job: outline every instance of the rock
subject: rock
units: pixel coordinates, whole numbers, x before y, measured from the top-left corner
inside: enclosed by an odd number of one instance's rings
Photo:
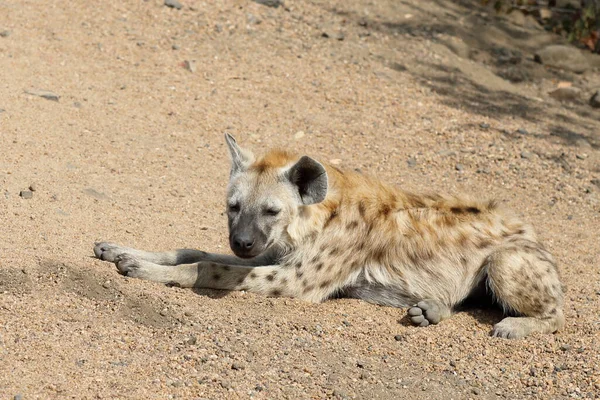
[[[294,136],[295,139],[298,140],[304,137],[305,135],[306,134],[302,131],[299,131],[295,133]]]
[[[257,25],[262,23],[262,20],[254,15],[250,13],[248,13],[247,16],[247,23],[251,25]]]
[[[29,90],[25,91],[25,93],[36,96],[41,97],[45,99],[58,102],[60,97],[60,96],[52,92],[44,90],[30,89],[32,90]]]
[[[578,73],[582,73],[589,69],[590,67],[588,60],[584,57],[580,50],[570,45],[550,45],[539,51],[534,56],[534,60],[544,65],[554,68],[561,69]]]
[[[165,0],[164,3],[165,6],[179,10],[183,7],[181,3],[180,3],[176,0]]]
[[[0,113],[6,112],[5,111],[5,109],[0,108]]]
[[[521,134],[522,135],[528,135],[529,133],[528,131],[522,128],[518,128],[520,129],[517,129],[517,133]]]
[[[283,5],[283,2],[280,0],[253,0],[254,2],[268,7],[277,8],[282,5]]]
[[[169,309],[165,308],[161,310],[159,314],[162,316],[164,316],[168,315],[168,310]]]
[[[31,199],[33,196],[33,192],[29,190],[24,190],[19,193],[20,197],[22,197],[24,199]]]
[[[37,189],[37,185],[35,183],[31,183],[33,184],[30,184],[29,189],[30,191],[35,192]]]
[[[561,345],[560,349],[564,352],[565,352],[571,349],[571,346],[567,344],[562,344],[564,345]]]
[[[20,394],[18,394],[14,396],[13,399],[16,400],[22,400],[23,398],[24,397]]]
[[[245,366],[242,364],[237,362],[233,362],[231,366],[231,369],[236,370],[241,370],[245,369]]]
[[[523,150],[520,155],[522,159],[531,159],[533,156],[534,155],[530,152]]]
[[[343,32],[339,31],[323,31],[321,35],[322,37],[327,38],[333,38],[341,41],[344,40],[345,36],[345,35]]]
[[[490,124],[486,123],[481,123],[479,124],[480,128],[484,129],[488,129],[490,128]]]
[[[462,171],[464,170],[464,166],[463,165],[459,163],[460,164],[456,164],[455,167],[455,169],[458,171]]]
[[[411,168],[415,167],[417,163],[416,159],[411,157],[411,158],[408,159],[407,162],[408,167]]]
[[[110,281],[106,280],[108,281],[106,281],[102,284],[103,288],[107,289],[110,288]]]
[[[179,50],[180,48],[181,47],[177,44],[174,44],[171,46],[172,50]]]
[[[600,90],[597,90],[592,96],[589,101],[589,103],[592,107],[596,108],[600,108]]]
[[[195,73],[197,68],[196,69],[196,65],[195,61],[185,60],[183,63],[183,67],[187,70],[193,73]]]
[[[405,338],[401,335],[395,335],[394,338],[395,341],[403,341],[404,339]]]
[[[0,31],[0,37],[1,37],[5,38],[10,36],[11,35],[11,31],[7,30],[2,30],[4,31]]]
[[[189,345],[195,345],[197,342],[197,337],[193,335],[192,335],[184,341],[184,344]],[[162,316],[162,311],[161,314]]]
[[[108,200],[109,198],[107,195],[92,188],[87,188],[83,190],[84,193],[98,200]]]
[[[570,87],[561,87],[557,88],[550,92],[549,91],[549,96],[557,100],[562,101],[576,101],[580,97],[581,93],[581,89],[572,86]]]

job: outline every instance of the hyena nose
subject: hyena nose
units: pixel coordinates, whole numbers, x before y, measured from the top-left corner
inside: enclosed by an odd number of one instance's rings
[[[247,251],[251,250],[255,243],[254,239],[247,235],[236,235],[233,239],[233,243],[236,248],[242,251]]]

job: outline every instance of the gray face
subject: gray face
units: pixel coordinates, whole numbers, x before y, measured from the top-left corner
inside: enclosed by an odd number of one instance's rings
[[[227,210],[229,229],[229,240],[232,251],[241,258],[251,258],[259,255],[275,244],[283,245],[287,238],[287,228],[297,215],[299,207],[320,202],[325,198],[327,191],[327,175],[324,167],[316,161],[306,156],[302,157],[292,165],[260,171],[249,168],[254,161],[254,156],[249,152],[240,148],[232,137],[226,134],[226,139],[232,158],[232,164],[227,199]]]
[[[229,229],[229,240],[232,251],[238,256],[244,258],[254,257],[262,253],[281,238],[293,216],[298,205],[298,201],[294,196],[292,184],[284,182],[257,182],[261,180],[272,180],[266,177],[257,177],[250,173],[245,173],[232,179],[227,202],[227,210]]]

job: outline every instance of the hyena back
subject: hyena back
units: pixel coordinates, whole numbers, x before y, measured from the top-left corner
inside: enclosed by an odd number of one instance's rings
[[[236,256],[212,254],[195,250],[179,250],[161,253],[145,252],[108,243],[98,243],[94,250],[97,257],[115,263],[122,274],[178,286],[250,291],[267,295],[292,297],[318,303],[332,297],[345,296],[393,307],[409,307],[408,314],[413,324],[423,326],[437,323],[450,316],[454,308],[475,293],[488,292],[509,316],[493,327],[493,336],[519,338],[535,332],[552,333],[563,327],[563,291],[556,265],[551,255],[537,240],[533,229],[495,202],[438,195],[417,195],[389,186],[375,179],[320,163],[311,158],[275,149],[257,160],[252,153],[239,147],[231,136],[226,135],[232,163],[227,199],[230,245]]]

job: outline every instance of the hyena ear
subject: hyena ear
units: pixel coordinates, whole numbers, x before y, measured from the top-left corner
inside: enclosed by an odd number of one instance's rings
[[[254,162],[254,155],[248,150],[239,147],[234,137],[228,133],[225,133],[225,139],[229,149],[232,163],[231,168],[231,175],[246,170],[248,166]]]
[[[304,205],[316,204],[324,200],[326,196],[328,188],[328,179],[326,171],[323,165],[317,161],[304,155],[300,160],[287,171],[287,176],[291,183],[297,187],[301,200]]]

